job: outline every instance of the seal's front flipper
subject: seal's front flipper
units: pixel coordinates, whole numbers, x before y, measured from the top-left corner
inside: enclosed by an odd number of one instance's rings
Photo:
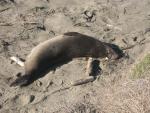
[[[99,75],[100,74],[101,74],[102,69],[99,67],[100,61],[95,58],[90,57],[88,60],[86,70],[86,76],[91,76],[95,77]]]

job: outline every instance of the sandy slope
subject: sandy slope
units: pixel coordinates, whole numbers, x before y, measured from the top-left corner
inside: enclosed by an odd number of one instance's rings
[[[150,0],[73,0],[0,0],[0,113],[149,113],[150,111],[150,87],[150,77],[148,76],[143,79],[138,79],[134,80],[130,79],[131,74],[131,70],[137,62],[147,54],[150,50],[150,43],[144,43],[150,41]],[[22,68],[15,64],[11,64],[9,57],[17,55],[22,58],[25,58],[32,48],[36,46],[38,43],[68,31],[75,31],[92,36],[104,41],[117,44],[121,47],[126,47],[137,43],[143,40],[144,44],[136,46],[123,52],[129,55],[129,58],[123,58],[116,62],[102,63],[101,64],[103,71],[98,80],[93,83],[75,87],[67,90],[54,93],[53,92],[71,83],[71,82],[85,77],[85,71],[86,61],[81,59],[76,59],[62,66],[57,68],[55,72],[50,72],[44,77],[34,83],[30,86],[25,88],[10,88],[8,84],[14,79],[17,72],[23,71]]]

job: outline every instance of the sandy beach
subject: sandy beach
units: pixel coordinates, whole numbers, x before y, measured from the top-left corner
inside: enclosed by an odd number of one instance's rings
[[[150,113],[150,34],[150,0],[0,0],[0,113]],[[58,91],[61,89],[69,85],[74,81],[85,78],[85,74],[87,61],[84,58],[74,59],[68,63],[58,67],[55,71],[51,71],[46,75],[27,87],[22,88],[18,87],[10,87],[9,84],[15,79],[18,72],[23,72],[23,67],[11,62],[10,57],[15,56],[25,59],[32,49],[37,45],[45,40],[53,38],[58,35],[65,33],[66,32],[79,32],[93,37],[102,41],[115,44],[121,48],[132,47],[122,51],[126,54],[126,56],[116,61],[111,61],[107,62],[100,59],[100,65],[102,72],[94,82],[89,83],[64,90]]]

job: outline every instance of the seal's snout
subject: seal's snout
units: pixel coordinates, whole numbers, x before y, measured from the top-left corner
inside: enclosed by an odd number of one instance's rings
[[[114,60],[120,59],[123,55],[123,51],[117,46],[113,44],[108,44],[108,42],[106,47],[107,51],[107,55],[109,59]]]
[[[107,47],[107,55],[108,59],[115,60],[119,58],[119,56],[116,52],[115,50],[114,52],[114,49],[110,47]]]

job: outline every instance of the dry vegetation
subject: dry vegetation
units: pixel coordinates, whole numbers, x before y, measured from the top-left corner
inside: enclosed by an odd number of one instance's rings
[[[146,74],[148,76],[149,76],[150,68],[150,54],[147,54],[144,58],[143,60],[142,58],[142,61],[136,65],[135,64],[135,68],[133,70],[133,76],[132,74],[133,78],[137,78],[136,79],[140,78],[144,78]]]

